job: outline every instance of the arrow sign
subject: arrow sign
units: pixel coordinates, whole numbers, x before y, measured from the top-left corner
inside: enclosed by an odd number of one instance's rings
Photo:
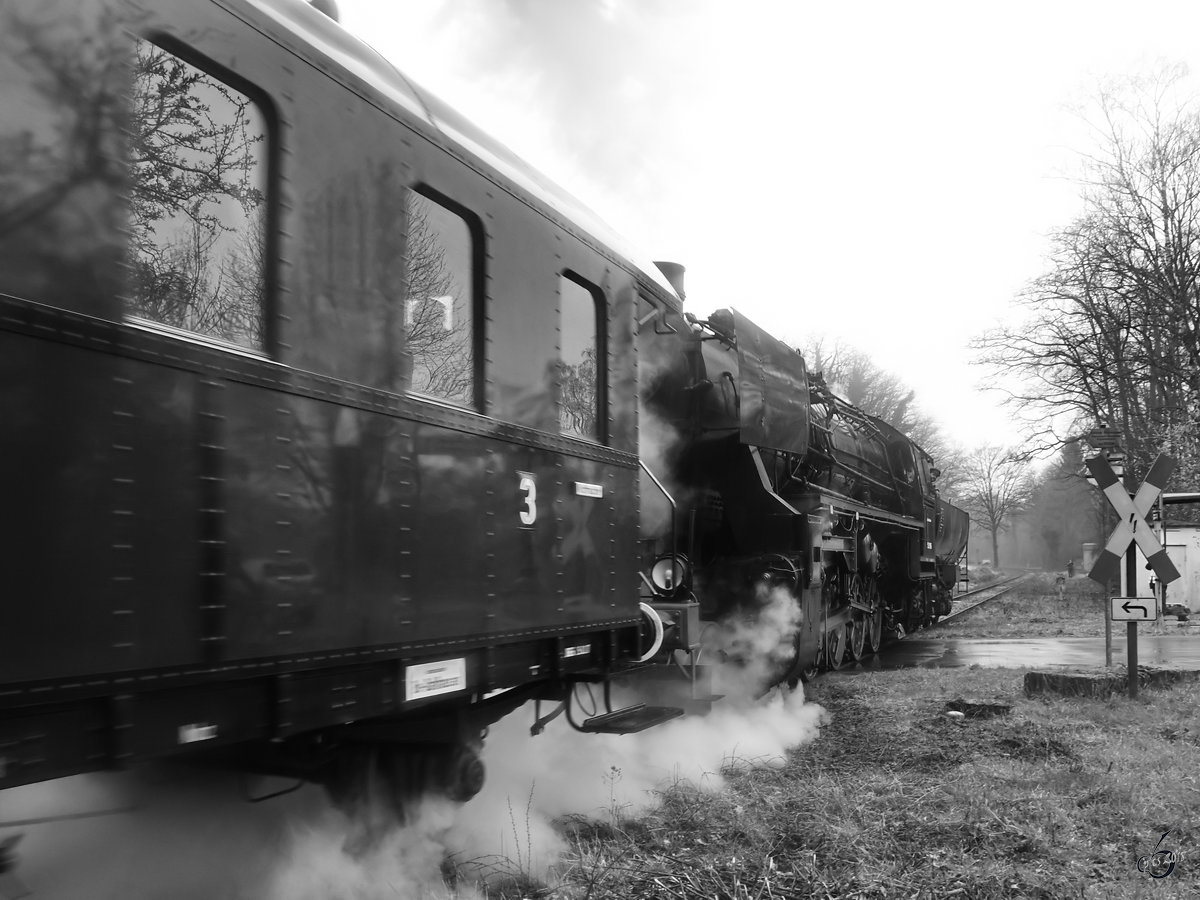
[[[1161,582],[1167,584],[1179,578],[1180,574],[1155,536],[1146,518],[1158,495],[1162,490],[1175,466],[1175,459],[1166,455],[1159,455],[1134,497],[1130,498],[1105,457],[1093,457],[1086,461],[1088,468],[1119,517],[1119,523],[1089,574],[1090,578],[1104,584],[1119,577],[1121,557],[1131,542],[1136,542]]]
[[[1156,621],[1158,617],[1158,605],[1155,597],[1110,597],[1110,620],[1115,621]]]

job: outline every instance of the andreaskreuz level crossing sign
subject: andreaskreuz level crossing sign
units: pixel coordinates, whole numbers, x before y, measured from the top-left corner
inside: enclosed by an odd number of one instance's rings
[[[1089,574],[1090,578],[1104,584],[1119,577],[1121,557],[1132,541],[1136,542],[1162,584],[1167,584],[1179,578],[1180,574],[1157,539],[1145,517],[1165,485],[1177,461],[1166,454],[1158,456],[1133,499],[1126,491],[1104,456],[1089,458],[1086,462],[1089,470],[1118,514],[1119,522]]]

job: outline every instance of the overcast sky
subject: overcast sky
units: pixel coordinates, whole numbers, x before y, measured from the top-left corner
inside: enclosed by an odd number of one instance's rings
[[[688,308],[700,315],[732,305],[774,334],[798,345],[817,335],[853,344],[917,390],[917,405],[940,421],[951,439],[966,446],[1016,442],[1010,418],[994,396],[976,389],[984,371],[970,363],[969,339],[1011,313],[1011,298],[1042,269],[1046,234],[1078,211],[1077,190],[1068,180],[1074,152],[1088,147],[1088,133],[1071,112],[1104,78],[1147,71],[1158,59],[1200,67],[1200,3],[1019,2],[807,2],[780,0],[339,0],[343,25],[391,59],[408,76],[450,103],[578,197],[641,247],[646,258],[675,260],[687,266]]]

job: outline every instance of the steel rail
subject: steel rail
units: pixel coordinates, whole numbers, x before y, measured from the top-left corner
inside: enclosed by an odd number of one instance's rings
[[[952,602],[956,603],[964,598],[971,597],[981,594],[986,594],[964,606],[954,609],[950,613],[939,618],[933,627],[971,610],[984,603],[997,598],[1011,591],[1021,579],[1025,578],[1027,573],[1022,573],[1003,580],[990,583],[959,595]]]

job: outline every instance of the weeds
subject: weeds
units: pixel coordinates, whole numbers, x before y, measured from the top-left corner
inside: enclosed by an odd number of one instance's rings
[[[1200,713],[1200,685],[1183,684],[1168,692],[1151,692],[1139,704],[1103,699],[1024,698],[1020,671],[909,670],[824,680],[815,686],[812,699],[829,709],[833,720],[817,742],[792,751],[783,765],[772,768],[724,767],[725,787],[714,792],[680,780],[660,787],[655,808],[637,818],[614,806],[605,823],[575,818],[560,823],[570,838],[558,886],[487,894],[495,898],[539,897],[596,900],[627,898],[754,900],[789,897],[854,898],[1056,898],[1192,897],[1200,886],[1200,824],[1191,817],[1200,797],[1200,747],[1181,736]],[[962,695],[991,698],[1012,706],[1008,715],[955,721],[944,716],[948,700]],[[1156,881],[1135,867],[1168,829],[1167,843],[1180,860],[1170,876]]]
[[[1139,700],[1023,695],[1023,669],[912,669],[821,679],[808,690],[832,716],[817,741],[789,752],[776,766],[754,768],[732,758],[722,768],[723,788],[677,780],[659,787],[656,806],[637,817],[616,803],[615,770],[606,822],[574,818],[561,822],[569,847],[556,887],[509,886],[488,898],[720,900],[814,897],[830,900],[890,900],[894,898],[1074,898],[1099,900],[1200,897],[1200,764],[1200,683],[1188,682],[1145,691]],[[1042,627],[1077,635],[1101,627],[1102,597],[1076,578]],[[1154,853],[1158,841],[1178,859],[1171,875],[1157,879],[1137,869],[1137,860]],[[979,611],[984,623],[1013,620],[1021,604],[1042,602],[1038,584],[1010,600],[1009,610]],[[1003,715],[956,718],[945,715],[965,696],[983,708],[1008,708]]]
[[[1061,601],[1054,576],[1034,574],[1026,577],[1010,592],[976,607],[920,634],[922,638],[937,639],[972,638],[1086,637],[1104,636],[1107,613],[1107,598],[1101,586],[1085,577],[1074,577],[1065,583]],[[1142,632],[1200,636],[1200,617],[1184,623],[1169,615],[1156,623],[1139,626]]]

